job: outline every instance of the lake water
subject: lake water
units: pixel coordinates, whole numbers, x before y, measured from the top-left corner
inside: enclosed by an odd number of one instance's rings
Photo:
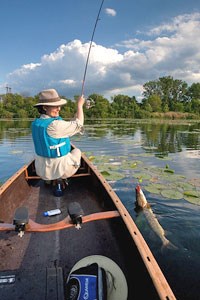
[[[84,152],[98,167],[110,183],[130,213],[142,233],[178,299],[200,299],[199,289],[200,285],[200,122],[187,122],[171,123],[155,121],[138,122],[131,120],[96,120],[85,124],[85,134],[72,137],[71,141]],[[0,182],[2,183],[23,165],[34,158],[34,151],[30,129],[31,121],[16,120],[18,121],[0,121]],[[144,213],[135,211],[135,187],[139,183],[160,225],[164,229],[166,238],[173,244],[175,248],[162,247],[162,241],[148,222]]]

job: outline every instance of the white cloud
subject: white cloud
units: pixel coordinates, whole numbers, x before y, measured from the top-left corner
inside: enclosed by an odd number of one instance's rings
[[[195,13],[193,14],[188,14],[180,15],[176,17],[169,23],[165,23],[150,30],[148,34],[151,35],[159,35],[164,33],[162,32],[171,32],[171,33],[175,32],[180,31],[184,28],[184,32],[191,32],[191,29],[196,25],[194,24],[198,25],[200,17],[200,15],[199,13]],[[187,24],[189,26],[184,26]]]
[[[105,10],[106,14],[113,17],[117,15],[115,14],[117,14],[115,10],[111,8],[106,8]]]
[[[133,38],[115,46],[116,49],[103,47],[94,43],[91,51],[85,85],[85,94],[86,96],[92,93],[98,93],[108,97],[121,93],[140,98],[143,84],[148,81],[157,79],[163,76],[173,76],[174,78],[183,80],[191,84],[191,83],[200,81],[200,14],[195,14],[179,16],[173,19],[170,23],[161,25],[150,30],[146,35],[146,39]],[[73,96],[80,93],[87,55],[89,47],[89,43],[83,43],[79,40],[75,40],[65,45],[62,45],[52,53],[44,55],[38,63],[32,63],[25,65],[11,73],[8,77],[9,86],[12,86],[13,92],[23,92],[28,90],[33,95],[37,94],[41,89],[48,88],[56,88],[61,95],[73,98]],[[122,52],[118,50],[121,46],[126,50]]]

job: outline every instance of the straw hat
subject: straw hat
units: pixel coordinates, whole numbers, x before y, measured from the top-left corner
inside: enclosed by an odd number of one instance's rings
[[[47,89],[49,90],[44,90],[39,93],[39,102],[33,106],[39,106],[43,105],[50,106],[58,106],[65,105],[67,102],[67,100],[63,99],[60,98],[56,90],[54,89]]]
[[[77,262],[73,267],[69,275],[68,280],[69,278],[71,273],[78,269],[82,267],[87,267],[85,266],[90,265],[93,263],[97,263],[100,267],[104,269],[106,273],[107,289],[107,299],[110,300],[127,300],[128,296],[128,288],[126,279],[122,271],[119,267],[114,261],[107,257],[99,255],[92,255],[84,258]]]

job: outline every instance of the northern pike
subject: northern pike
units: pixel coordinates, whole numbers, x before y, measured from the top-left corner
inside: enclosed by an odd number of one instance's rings
[[[158,221],[150,206],[150,204],[148,203],[146,198],[140,186],[141,185],[137,185],[135,189],[136,193],[136,207],[143,210],[145,216],[150,226],[155,233],[160,239],[162,243],[162,247],[161,250],[163,250],[166,246],[166,248],[177,249],[177,247],[172,244],[165,236],[165,232],[164,230]]]

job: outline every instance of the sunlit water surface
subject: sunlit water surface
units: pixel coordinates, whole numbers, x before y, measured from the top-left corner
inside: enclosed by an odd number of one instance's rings
[[[138,165],[142,164],[142,172],[153,169],[166,168],[166,164],[176,175],[184,176],[186,183],[195,182],[194,190],[200,193],[200,123],[171,124],[143,123],[125,120],[97,122],[85,125],[85,134],[73,137],[71,141],[90,157],[92,157],[99,168],[107,170],[114,168],[118,175],[123,172],[123,178],[118,177],[109,181],[112,186],[130,213],[146,240],[178,299],[200,299],[199,287],[200,281],[200,197],[194,197],[194,201],[179,199],[168,198],[149,192],[145,190],[145,179],[134,178],[136,171],[132,165],[136,160]],[[30,121],[0,121],[0,182],[2,183],[23,165],[27,163],[34,158],[34,151],[30,129]],[[162,248],[162,242],[149,225],[143,213],[136,213],[135,208],[135,186],[139,181],[143,190],[159,223],[165,231],[165,235],[176,248],[172,249]],[[169,188],[176,190],[176,176],[173,185]],[[98,158],[103,162],[99,164]]]

